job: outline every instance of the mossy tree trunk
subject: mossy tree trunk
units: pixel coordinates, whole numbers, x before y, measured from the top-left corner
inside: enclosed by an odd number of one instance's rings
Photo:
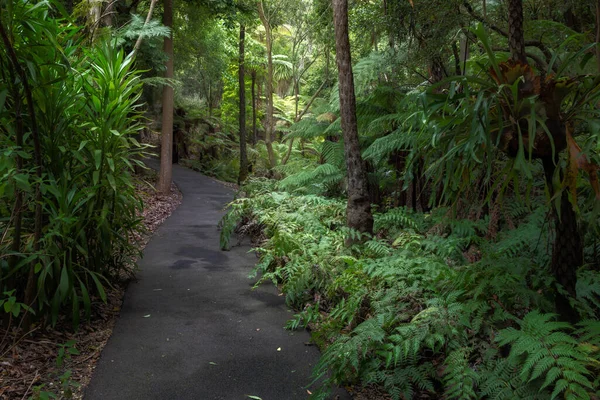
[[[238,184],[242,184],[248,177],[248,163],[246,143],[246,107],[245,84],[245,51],[244,47],[245,37],[245,26],[240,23],[239,50],[239,64],[238,69],[239,91],[239,127],[240,149],[240,168],[238,178]]]
[[[169,85],[163,85],[162,108],[161,150],[161,158],[158,187],[160,193],[167,194],[170,192],[172,177],[172,159],[174,108],[174,94],[173,87]],[[171,34],[164,39],[164,51],[168,58],[166,66],[165,78],[172,79],[174,75],[173,52],[173,36],[172,32],[173,22],[173,0],[164,0],[164,5],[163,24],[167,27],[171,28]]]
[[[368,191],[368,182],[365,164],[361,156],[356,113],[356,106],[348,29],[348,0],[333,0],[333,8],[336,48],[336,57],[338,68],[341,123],[343,133],[346,165],[347,166],[348,182],[347,223],[350,228],[365,233],[373,233],[373,220]]]
[[[272,31],[270,22],[265,13],[263,2],[262,0],[258,2],[258,10],[260,19],[265,29],[267,58],[266,94],[267,109],[266,113],[265,140],[269,161],[269,167],[271,168],[275,167],[277,162],[272,144],[274,129],[274,121],[273,116],[274,112],[273,99],[273,71],[272,48]]]

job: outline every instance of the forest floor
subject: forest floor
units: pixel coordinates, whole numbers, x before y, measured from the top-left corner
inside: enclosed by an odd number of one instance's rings
[[[33,331],[26,335],[12,329],[0,331],[0,399],[5,400],[11,399],[44,398],[40,391],[54,393],[62,397],[81,398],[85,387],[91,378],[96,362],[111,335],[120,311],[126,289],[135,271],[133,264],[119,282],[112,287],[106,287],[107,300],[105,304],[97,297],[93,303],[91,319],[82,323],[78,330],[74,331],[70,321],[63,319],[53,328],[42,329],[38,326],[34,326]],[[141,215],[145,232],[134,238],[141,250],[145,247],[152,235],[180,204],[182,200],[182,194],[173,183],[171,195],[165,196],[155,193],[151,183],[156,181],[156,173],[148,169],[138,176],[136,188],[145,206]],[[57,359],[60,346],[71,340],[75,341],[75,347],[79,353],[68,358],[61,367],[57,367]]]

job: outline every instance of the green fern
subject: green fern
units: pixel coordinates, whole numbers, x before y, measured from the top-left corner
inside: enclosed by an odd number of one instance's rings
[[[469,359],[470,352],[466,349],[457,349],[449,354],[445,360],[444,381],[446,389],[445,394],[448,399],[469,400],[478,398],[475,389],[481,376],[470,366]]]
[[[509,360],[519,366],[521,382],[531,382],[537,380],[541,382],[540,389],[550,388],[552,392],[551,399],[562,396],[566,399],[590,399],[590,393],[594,388],[593,384],[589,379],[591,373],[588,369],[588,365],[591,361],[589,349],[579,344],[577,340],[565,332],[573,329],[568,323],[552,321],[556,315],[550,314],[542,314],[537,311],[533,311],[525,316],[520,324],[521,329],[508,328],[501,331],[496,339],[500,346],[511,345]]]

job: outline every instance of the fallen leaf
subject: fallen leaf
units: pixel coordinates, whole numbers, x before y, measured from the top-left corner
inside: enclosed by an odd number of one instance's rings
[[[212,362],[209,362],[210,365],[219,365],[217,363],[210,361]]]
[[[249,395],[245,395],[249,398],[255,400],[261,400],[263,399],[257,396]]]
[[[148,315],[144,315],[143,318],[148,318],[152,315],[150,314],[146,314]]]
[[[276,349],[278,350],[276,351],[280,352],[281,351],[281,347],[280,347]]]

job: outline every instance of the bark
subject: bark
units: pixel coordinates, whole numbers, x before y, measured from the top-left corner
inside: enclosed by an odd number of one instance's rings
[[[161,158],[158,187],[159,192],[165,194],[170,193],[172,178],[172,157],[174,97],[173,87],[169,85],[163,85],[162,108],[161,150]],[[167,27],[171,29],[171,34],[164,39],[164,51],[168,57],[166,64],[165,78],[172,79],[174,71],[173,58],[173,34],[172,30],[173,24],[173,0],[164,0],[164,5],[163,24]]]
[[[333,8],[336,48],[336,57],[338,68],[341,123],[344,140],[344,147],[348,178],[347,223],[349,227],[360,232],[372,233],[373,227],[373,220],[368,192],[368,182],[365,164],[361,156],[357,125],[356,106],[348,29],[348,0],[333,0]]]
[[[509,29],[508,34],[509,48],[511,56],[514,60],[524,62],[522,63],[527,63],[525,48],[523,20],[523,7],[522,0],[508,0],[508,7]]]
[[[452,44],[452,49],[454,58],[455,70],[455,75],[459,76],[462,75],[461,63],[461,59],[458,47],[454,41]]]
[[[256,71],[252,69],[251,76],[251,86],[252,108],[252,136],[251,141],[253,145],[256,145],[257,139],[257,118],[256,111],[257,107],[256,92]]]
[[[245,51],[244,47],[245,37],[245,27],[242,23],[240,26],[239,47],[239,67],[238,71],[239,89],[239,126],[240,148],[240,167],[238,179],[238,184],[242,184],[248,177],[248,163],[246,143],[246,107],[245,84]]]
[[[576,297],[577,269],[584,264],[583,250],[584,251],[583,241],[578,224],[576,214],[568,196],[569,188],[565,187],[561,195],[560,209],[552,207],[555,229],[555,237],[552,256],[551,269],[556,280],[570,296]],[[557,292],[556,297],[556,309],[563,319],[573,322],[577,321],[578,317],[577,313],[570,303],[567,297]],[[554,194],[553,179],[559,157],[543,157],[542,161],[549,193]]]
[[[597,42],[596,50],[597,68],[600,73],[600,0],[597,0],[596,3],[596,44]]]
[[[262,0],[258,2],[258,10],[260,19],[265,29],[266,40],[267,60],[266,94],[267,109],[265,133],[265,142],[267,149],[269,161],[269,167],[272,168],[276,165],[276,160],[272,144],[274,127],[274,123],[273,116],[274,112],[273,103],[273,73],[272,50],[272,37],[271,26],[269,21],[265,14]]]

